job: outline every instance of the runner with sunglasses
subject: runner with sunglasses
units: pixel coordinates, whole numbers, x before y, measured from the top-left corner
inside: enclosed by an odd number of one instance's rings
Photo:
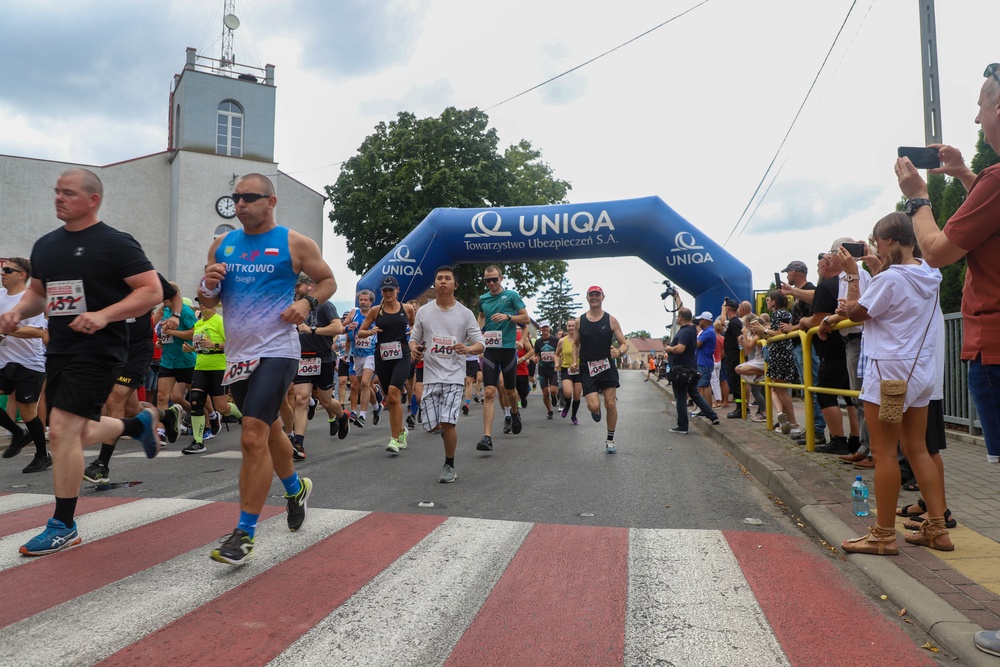
[[[479,310],[478,323],[484,335],[486,349],[483,355],[483,383],[485,387],[485,395],[483,403],[484,435],[475,448],[480,451],[490,451],[494,448],[491,436],[495,408],[494,404],[498,383],[501,379],[511,407],[511,429],[513,434],[519,434],[522,429],[521,416],[518,407],[520,401],[516,388],[516,372],[517,364],[516,341],[517,327],[530,321],[524,302],[515,291],[503,289],[502,283],[503,275],[498,266],[490,265],[484,271],[484,279],[489,290],[479,298]]]

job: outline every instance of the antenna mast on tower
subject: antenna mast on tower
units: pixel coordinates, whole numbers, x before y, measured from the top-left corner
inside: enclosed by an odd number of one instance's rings
[[[235,63],[235,59],[233,51],[233,31],[240,26],[240,21],[235,14],[235,0],[224,0],[224,14],[223,23],[224,27],[222,35],[222,51],[220,64],[220,68],[232,68]]]

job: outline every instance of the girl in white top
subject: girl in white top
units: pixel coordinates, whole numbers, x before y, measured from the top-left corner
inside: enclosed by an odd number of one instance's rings
[[[935,360],[940,332],[939,303],[940,272],[928,266],[919,256],[911,218],[897,211],[879,221],[873,231],[873,241],[882,265],[863,294],[859,296],[857,262],[841,246],[838,256],[848,277],[847,313],[852,321],[865,322],[864,352],[868,360],[860,398],[864,401],[875,467],[875,493],[878,511],[877,522],[866,535],[842,542],[842,548],[848,552],[893,555],[897,553],[895,522],[895,510],[900,488],[900,472],[897,457],[897,442],[901,443],[925,499],[929,518],[921,524],[920,531],[905,536],[907,542],[947,551],[954,550],[944,520],[945,504],[943,479],[926,447],[927,407],[935,389]],[[897,423],[879,421],[880,380],[908,379],[902,421]]]

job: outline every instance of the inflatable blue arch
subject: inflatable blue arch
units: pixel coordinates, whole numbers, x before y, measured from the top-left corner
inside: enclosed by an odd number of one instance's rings
[[[434,271],[439,266],[472,263],[504,263],[542,260],[637,256],[695,298],[695,313],[707,310],[717,314],[724,297],[750,301],[753,292],[750,270],[674,211],[657,196],[627,200],[543,206],[470,209],[436,208],[409,234],[359,280],[357,290],[371,289],[380,300],[379,285],[386,275],[395,276],[400,284],[400,300],[412,299],[433,285]]]

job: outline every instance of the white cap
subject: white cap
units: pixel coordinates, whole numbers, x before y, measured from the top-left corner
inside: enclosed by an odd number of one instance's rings
[[[700,320],[704,320],[713,321],[713,317],[711,313],[707,311],[705,311],[697,318]]]

